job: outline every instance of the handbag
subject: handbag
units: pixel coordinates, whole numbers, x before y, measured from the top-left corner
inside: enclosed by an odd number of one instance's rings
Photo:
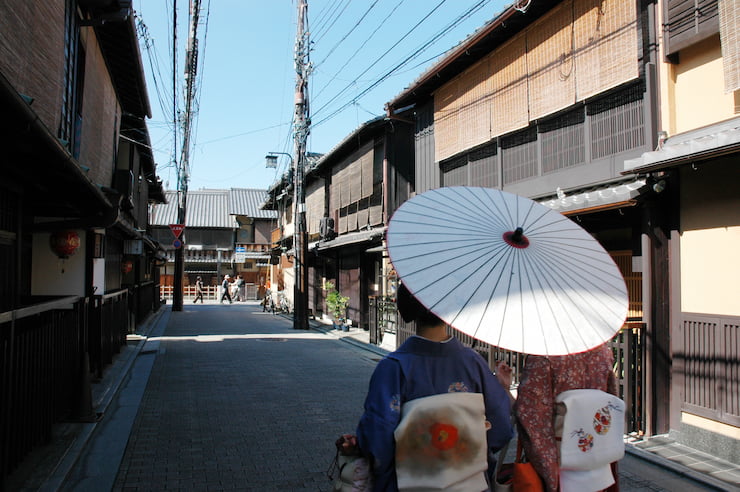
[[[358,455],[347,456],[341,452],[342,436],[335,443],[337,449],[335,456],[330,465],[326,473],[327,477],[332,484],[332,492],[363,492],[372,490],[372,486],[373,482],[369,462],[366,458]]]
[[[523,451],[521,441],[517,439],[517,451],[514,463],[503,463],[508,447],[509,443],[503,447],[499,455],[495,475],[494,492],[544,492],[544,487],[541,479],[530,462],[526,461]]]

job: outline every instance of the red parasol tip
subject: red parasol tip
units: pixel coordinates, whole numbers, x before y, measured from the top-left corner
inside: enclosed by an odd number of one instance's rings
[[[527,237],[523,233],[523,227],[517,227],[515,231],[509,231],[504,233],[503,238],[506,243],[513,247],[522,249],[528,247],[530,243]]]

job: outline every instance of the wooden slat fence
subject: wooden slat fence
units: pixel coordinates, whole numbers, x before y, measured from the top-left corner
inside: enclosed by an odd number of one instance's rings
[[[674,373],[679,383],[674,389],[683,395],[682,410],[697,415],[735,426],[740,426],[740,317],[720,316],[692,313],[682,313],[679,331],[673,353]]]
[[[41,303],[12,311],[0,313],[0,376],[0,444],[0,484],[17,467],[26,455],[35,447],[49,441],[53,424],[61,419],[75,416],[82,377],[82,365],[84,353],[84,321],[88,300],[73,296]]]
[[[621,398],[625,400],[628,410],[625,423],[626,433],[641,433],[645,428],[642,384],[643,370],[642,347],[643,327],[642,323],[627,323],[609,343],[614,353],[615,365],[614,369],[618,379]],[[392,318],[398,347],[416,332],[414,323],[404,323],[396,311],[395,304],[388,299],[380,301],[376,298],[370,298],[370,343],[379,344],[382,339],[382,333],[388,331],[382,320]],[[513,368],[513,387],[518,386],[526,358],[526,354],[505,350],[477,340],[466,334],[450,328],[449,332],[454,335],[465,345],[474,349],[487,360],[492,371],[494,371],[496,362],[502,360]]]

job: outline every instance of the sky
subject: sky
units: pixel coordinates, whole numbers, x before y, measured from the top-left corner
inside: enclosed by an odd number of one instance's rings
[[[292,125],[296,76],[294,61],[298,0],[201,0],[200,22],[198,27],[199,53],[194,120],[189,157],[188,189],[270,188],[290,167],[290,157],[280,155],[277,169],[265,168],[265,156],[271,152],[294,153]],[[308,84],[310,125],[307,151],[325,154],[365,122],[385,113],[383,108],[447,52],[503,11],[510,2],[499,0],[308,0],[308,23],[312,69]],[[188,0],[135,0],[134,7],[152,114],[148,124],[158,174],[166,189],[177,189],[176,163],[181,163],[182,132],[174,133],[173,82],[177,84],[176,96],[178,111],[184,113],[184,63],[188,33]],[[177,13],[176,74],[173,78],[173,10]]]

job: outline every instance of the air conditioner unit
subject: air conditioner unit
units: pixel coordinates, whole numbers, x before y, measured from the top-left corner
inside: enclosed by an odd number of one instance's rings
[[[320,222],[319,232],[320,238],[326,240],[330,240],[336,237],[336,233],[334,227],[334,219],[331,217],[323,217]]]

